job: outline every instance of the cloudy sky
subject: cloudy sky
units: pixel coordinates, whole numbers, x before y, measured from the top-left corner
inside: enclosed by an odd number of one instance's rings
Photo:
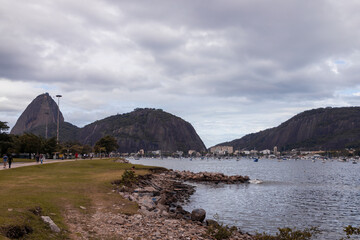
[[[61,93],[60,107],[66,120],[80,127],[99,119],[119,113],[129,112],[138,107],[160,108],[184,119],[193,125],[207,147],[277,125],[298,113],[313,108],[332,106],[360,106],[360,2],[356,0],[339,1],[335,0],[256,0],[155,0],[151,1],[71,0],[0,0],[0,121],[7,121],[12,128],[25,107],[38,95],[48,91],[52,97]]]

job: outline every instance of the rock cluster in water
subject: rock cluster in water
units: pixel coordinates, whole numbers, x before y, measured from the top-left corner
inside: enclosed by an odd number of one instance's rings
[[[229,184],[246,183],[251,179],[247,176],[236,175],[230,176],[224,175],[223,173],[205,172],[194,173],[189,171],[171,171],[168,173],[175,177],[186,181],[203,182],[224,183]]]

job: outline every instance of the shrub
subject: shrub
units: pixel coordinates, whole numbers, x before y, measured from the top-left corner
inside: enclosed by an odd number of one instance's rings
[[[311,239],[312,236],[317,234],[320,232],[317,227],[313,227],[311,228],[307,228],[303,230],[297,230],[295,227],[294,229],[288,228],[278,228],[279,232],[275,236],[269,235],[265,233],[257,234],[253,237],[257,240],[307,240]]]
[[[237,229],[238,228],[234,227],[229,228],[227,225],[223,226],[223,224],[213,224],[208,227],[208,234],[218,240],[227,239],[231,236],[233,232],[237,230]]]
[[[136,181],[136,177],[134,172],[132,171],[125,170],[125,171],[122,176],[121,183],[125,185],[128,185]]]
[[[360,227],[353,227],[350,225],[346,227],[342,230],[346,233],[348,239],[352,237],[349,236],[354,235],[360,235]]]

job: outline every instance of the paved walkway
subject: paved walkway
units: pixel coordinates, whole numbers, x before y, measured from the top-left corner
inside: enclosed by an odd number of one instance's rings
[[[28,166],[37,165],[41,165],[41,163],[31,162],[14,162],[11,164],[11,168],[25,167]],[[70,161],[83,160],[81,159],[75,159],[57,160],[47,159],[42,163],[45,164],[60,162],[66,162]],[[8,169],[9,165],[7,163],[6,168],[3,168],[3,161],[1,161],[0,170],[4,170]]]

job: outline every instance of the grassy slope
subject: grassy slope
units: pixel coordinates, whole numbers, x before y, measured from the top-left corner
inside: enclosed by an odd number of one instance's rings
[[[83,214],[89,214],[97,204],[110,207],[116,202],[124,203],[123,208],[118,210],[119,212],[131,214],[136,212],[138,208],[136,204],[121,198],[119,194],[111,193],[111,181],[121,178],[122,173],[127,169],[131,168],[132,164],[125,164],[117,163],[110,159],[103,160],[84,160],[71,162],[57,163],[10,169],[0,172],[0,230],[2,235],[4,235],[5,229],[12,225],[26,226],[31,226],[35,231],[31,234],[27,235],[26,239],[63,239],[69,236],[65,222],[63,217],[68,209],[79,209],[80,206],[85,206],[87,210],[79,210]],[[65,230],[58,234],[52,233],[47,225],[41,221],[40,217],[28,210],[36,207],[42,207],[42,215],[50,216],[53,220],[60,228]],[[137,166],[137,174],[143,174],[147,172],[146,167],[142,166]]]

